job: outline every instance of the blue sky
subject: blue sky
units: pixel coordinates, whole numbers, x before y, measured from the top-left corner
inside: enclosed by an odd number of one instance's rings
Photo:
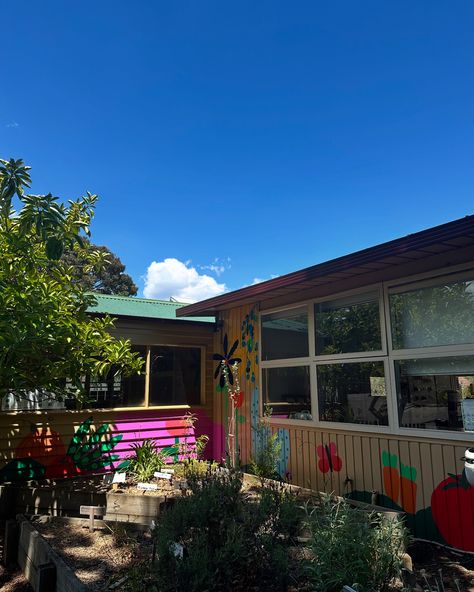
[[[0,157],[21,157],[33,166],[34,191],[74,198],[88,189],[101,195],[92,231],[95,243],[107,245],[120,256],[142,291],[148,276],[148,296],[196,299],[278,275],[473,213],[474,159],[474,5],[471,1],[333,2],[209,2],[204,0],[172,2],[29,2],[3,4],[0,49],[2,68],[0,88]]]

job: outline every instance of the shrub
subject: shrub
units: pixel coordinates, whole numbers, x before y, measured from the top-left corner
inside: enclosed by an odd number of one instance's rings
[[[192,495],[177,499],[173,506],[164,512],[155,530],[158,557],[153,584],[162,592],[175,592],[185,590],[192,592],[214,592],[234,589],[285,590],[288,582],[288,556],[287,551],[292,535],[296,533],[301,516],[294,511],[294,501],[290,494],[276,488],[263,488],[261,497],[249,498],[241,492],[242,474],[225,471],[208,472],[203,478],[189,480]],[[175,556],[176,543],[183,546],[183,557]]]
[[[277,468],[281,453],[281,445],[277,433],[272,433],[267,423],[266,418],[271,414],[271,410],[267,410],[263,418],[258,421],[257,426],[253,428],[256,435],[256,448],[254,456],[250,459],[248,467],[248,472],[262,478],[279,479],[280,475],[278,473]]]
[[[344,501],[324,496],[320,505],[307,512],[306,524],[311,533],[310,545],[315,558],[309,563],[308,569],[314,592],[340,592],[343,586],[357,584],[358,592],[384,592],[393,578],[401,576],[401,555],[404,550],[407,538],[407,532],[403,523],[380,513],[363,511],[352,507]]]
[[[150,439],[145,439],[140,443],[132,444],[133,454],[127,458],[128,465],[127,469],[130,473],[135,481],[146,482],[153,478],[155,471],[160,471],[164,464],[168,455],[158,449],[155,442]]]

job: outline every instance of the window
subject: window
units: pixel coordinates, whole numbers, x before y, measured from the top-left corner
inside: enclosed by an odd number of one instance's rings
[[[328,301],[316,304],[314,308],[315,316],[316,355],[332,355],[348,353],[378,351],[382,350],[379,304],[379,297],[377,293],[358,295],[350,298]]]
[[[262,315],[262,341],[263,345],[262,356],[262,361],[270,360],[305,357],[309,356],[308,335],[308,318],[307,307],[265,315]]]
[[[361,429],[365,426],[373,426],[376,430],[397,432],[399,428],[429,432],[457,433],[474,432],[474,279],[465,272],[460,278],[428,280],[403,286],[385,287],[363,293],[359,292],[311,303],[289,310],[262,315],[262,384],[264,404],[272,408],[272,416],[279,419],[309,419],[321,426]],[[386,323],[391,337],[389,344],[385,330]]]
[[[387,402],[384,361],[365,361],[363,362],[349,362],[329,364],[322,364],[317,366],[317,384],[319,411],[319,417],[321,421],[374,425],[388,425]]]
[[[145,405],[145,387],[146,377],[144,364],[141,375],[124,376],[112,368],[106,377],[84,377],[82,381],[86,396],[86,401],[84,404],[85,408],[96,409],[117,408],[124,407],[137,407]],[[133,346],[131,350],[139,354],[145,362],[148,349],[144,346]],[[77,403],[75,397],[65,399],[65,407],[69,409],[77,409]]]
[[[95,409],[161,406],[166,405],[199,405],[202,400],[202,383],[204,358],[201,347],[159,346],[133,346],[132,351],[137,352],[145,361],[141,375],[124,376],[112,369],[105,378],[83,377],[81,382],[86,396],[84,408]],[[60,400],[56,397],[37,391],[21,397],[9,394],[2,398],[2,410],[13,411],[24,410],[28,411],[54,409],[77,409],[77,401],[74,396]],[[146,362],[150,356],[150,370],[147,375]]]
[[[392,332],[392,345],[395,350],[474,343],[474,281],[469,280],[450,283],[444,283],[428,287],[397,293],[390,295],[390,312]]]
[[[268,368],[263,370],[263,381],[264,405],[266,409],[271,409],[272,417],[308,420],[312,420],[311,409],[311,397],[309,371],[309,366],[298,366],[294,367]]]
[[[473,431],[474,407],[474,356],[458,356],[456,357],[431,358],[399,360],[395,361],[395,372],[397,387],[399,421],[401,427],[424,429],[464,431]]]
[[[172,347],[164,346],[154,346],[150,348],[151,357],[150,370],[150,405],[168,405],[199,404],[201,400],[201,348]]]

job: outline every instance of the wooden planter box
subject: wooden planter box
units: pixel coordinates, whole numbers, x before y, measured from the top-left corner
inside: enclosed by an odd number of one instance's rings
[[[77,577],[74,572],[52,548],[49,544],[24,516],[20,515],[17,518],[20,527],[18,553],[18,564],[35,592],[87,592],[88,588]],[[55,577],[55,584],[46,582],[44,576],[44,569],[54,565]]]
[[[104,517],[104,521],[121,522],[125,522],[150,526],[153,520],[155,521],[162,508],[170,499],[163,496],[146,494],[145,492],[137,494],[132,494],[119,490],[117,491],[111,491],[106,494],[106,514]]]

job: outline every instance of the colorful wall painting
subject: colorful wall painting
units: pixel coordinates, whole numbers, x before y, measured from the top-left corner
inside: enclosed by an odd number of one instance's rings
[[[474,551],[474,488],[468,482],[464,471],[459,475],[450,475],[435,488],[431,497],[431,512],[434,521],[445,542],[450,546],[468,551]]]
[[[95,430],[90,429],[94,418],[90,417],[83,421],[69,443],[67,450],[65,450],[60,435],[49,428],[38,429],[26,436],[15,451],[17,457],[4,466],[0,471],[0,482],[30,479],[52,478],[73,476],[83,473],[92,473],[111,468],[119,456],[111,453],[117,444],[123,438],[121,434],[111,435],[108,423],[103,424]]]
[[[383,480],[384,492],[378,496],[378,505],[391,509],[405,512],[405,519],[407,525],[416,537],[439,542],[461,550],[474,552],[474,488],[468,482],[464,471],[460,474],[451,474],[437,485],[431,495],[431,506],[416,511],[417,482],[416,484],[418,469],[400,462],[398,456],[387,451],[383,451],[381,457],[383,472]],[[372,492],[364,491],[354,491],[346,497],[367,503],[372,503]]]
[[[162,415],[169,412],[146,411],[142,412],[121,412],[111,421],[95,425],[92,416],[82,421],[66,446],[60,433],[50,427],[41,427],[31,424],[29,433],[22,439],[14,451],[14,458],[0,469],[0,483],[11,481],[67,477],[78,475],[97,473],[119,469],[131,451],[131,445],[146,438],[154,439],[159,448],[169,451],[169,462],[176,460],[183,460],[183,452],[192,448],[198,435],[207,434],[212,436],[220,430],[222,426],[216,426],[201,409],[195,411],[197,419],[195,426],[190,425],[185,416]],[[210,458],[214,457],[212,438],[205,455]],[[161,417],[156,416],[161,413]]]
[[[411,466],[405,465],[399,461],[397,454],[391,454],[387,451],[382,451],[383,482],[386,495],[396,504],[400,503],[402,509],[407,513],[414,514],[416,510],[416,506],[417,484],[416,485],[417,472],[416,468]]]
[[[340,472],[342,468],[343,464],[341,457],[338,456],[337,451],[337,446],[335,442],[330,442],[325,445],[319,445],[316,449],[319,460],[318,461],[318,467],[320,471],[324,474],[331,472]]]

